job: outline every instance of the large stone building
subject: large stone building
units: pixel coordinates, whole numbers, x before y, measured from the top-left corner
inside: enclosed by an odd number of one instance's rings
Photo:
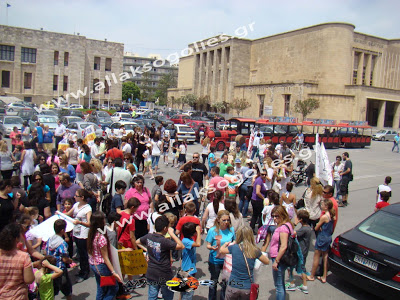
[[[93,104],[101,104],[107,101],[115,102],[121,101],[122,89],[122,84],[119,80],[118,74],[122,73],[122,67],[124,44],[90,39],[78,34],[74,35],[6,26],[0,26],[0,91],[2,95],[14,96],[22,100],[34,102],[38,104],[69,95],[70,103]],[[77,98],[79,89],[83,93]],[[112,79],[115,73],[117,80]]]
[[[229,102],[236,98],[245,98],[252,104],[244,111],[243,116],[262,117],[267,115],[300,117],[294,111],[295,101],[310,98],[320,99],[320,108],[307,117],[312,118],[367,121],[371,126],[399,128],[400,105],[400,40],[390,40],[356,32],[354,25],[343,23],[326,23],[253,40],[233,38],[222,35],[188,45],[194,52],[189,56],[182,58],[179,65],[178,84],[177,89],[170,89],[168,94],[171,99],[192,93],[200,97],[209,96],[211,104],[224,101]]]

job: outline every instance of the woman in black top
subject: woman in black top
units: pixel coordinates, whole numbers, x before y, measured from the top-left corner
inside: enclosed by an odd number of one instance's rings
[[[11,181],[8,179],[5,180],[1,180],[0,183],[0,232],[7,224],[11,223],[14,219],[14,212],[16,209],[18,205],[18,193],[14,199],[8,195],[8,194],[12,192],[12,188]]]
[[[51,216],[50,203],[51,202],[46,199],[46,196],[42,185],[41,182],[35,181],[31,186],[29,190],[27,206],[31,207],[32,206],[36,206],[39,210],[39,215],[43,216],[44,220],[50,217]]]
[[[142,172],[144,171],[144,159],[143,154],[146,150],[145,136],[140,136],[140,140],[137,147],[137,151],[135,157],[136,155],[136,164],[139,172],[140,166],[141,163],[143,167]]]

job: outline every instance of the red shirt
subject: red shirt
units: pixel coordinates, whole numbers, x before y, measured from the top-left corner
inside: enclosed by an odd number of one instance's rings
[[[123,244],[124,248],[133,248],[133,246],[130,237],[130,233],[131,231],[135,231],[135,221],[131,215],[123,211],[119,214],[121,215],[120,222],[122,226],[123,227],[119,227],[118,232],[118,237],[120,236],[119,240],[118,241]],[[125,227],[126,227],[123,232],[121,235],[121,230]],[[130,225],[129,221],[131,221]],[[126,226],[124,225],[127,224]]]
[[[385,207],[390,205],[388,202],[382,201],[380,203],[379,201],[376,205],[376,208],[380,210],[381,209]]]
[[[179,230],[180,232],[180,238],[182,241],[184,237],[182,233],[182,227],[185,223],[190,222],[192,222],[200,226],[200,221],[197,217],[191,216],[185,216],[181,218],[180,218],[176,226],[176,230]],[[195,242],[196,241],[197,235],[196,233],[192,238]]]
[[[111,157],[114,161],[114,159],[120,157],[118,158],[124,159],[124,156],[122,151],[116,148],[111,148],[113,149],[108,150],[106,154],[106,158],[107,158]]]

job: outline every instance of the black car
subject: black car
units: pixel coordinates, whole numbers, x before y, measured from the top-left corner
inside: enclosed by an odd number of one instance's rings
[[[68,109],[61,109],[60,111],[59,109],[58,115],[59,117],[66,116],[72,116],[81,117],[79,118],[84,119],[84,115],[82,111],[78,110]]]
[[[103,111],[93,111],[86,121],[91,122],[101,126],[104,131],[105,129],[105,128],[110,126],[113,122],[110,116],[107,112]]]
[[[38,114],[37,111],[36,111],[32,109],[33,110],[25,110],[17,112],[17,116],[21,117],[24,121],[29,121],[33,116]]]
[[[121,112],[130,112],[131,110],[130,111],[130,106],[127,104],[122,104],[119,109]]]
[[[352,229],[340,235],[334,241],[329,256],[329,263],[332,273],[361,288],[384,299],[400,299],[400,232],[399,228],[400,218],[400,203],[395,203],[380,210],[370,216]]]
[[[218,121],[216,122],[221,122],[225,121],[225,119],[222,115],[215,113],[209,113],[208,112],[207,117],[209,120],[214,121],[215,118]]]
[[[166,116],[163,115],[159,116],[161,115],[157,116],[157,120],[164,126],[162,127],[166,127],[171,124],[174,124],[171,120],[166,117]]]
[[[141,121],[143,122],[146,127],[146,128],[150,129],[152,127],[152,123],[155,123],[155,126],[157,129],[160,124],[160,122],[154,119],[142,119]],[[136,122],[136,120],[133,121]]]

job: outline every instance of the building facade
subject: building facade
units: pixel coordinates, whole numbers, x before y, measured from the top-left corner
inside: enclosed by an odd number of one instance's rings
[[[194,53],[181,59],[178,77],[178,85],[176,89],[169,89],[168,97],[172,100],[186,94],[194,94],[199,97],[209,96],[210,104],[225,101],[229,103],[236,98],[246,98],[251,105],[243,112],[243,116],[260,118],[267,115],[301,117],[293,111],[296,101],[311,98],[320,99],[320,108],[307,117],[313,118],[366,121],[373,126],[399,128],[400,106],[400,40],[390,40],[356,32],[354,25],[343,23],[326,23],[253,40],[221,37],[215,37],[188,45]]]
[[[112,74],[122,74],[122,65],[124,44],[90,39],[78,34],[74,35],[0,25],[0,90],[2,95],[13,96],[23,100],[40,104],[60,97],[69,98],[70,103],[91,104],[99,105],[108,102],[121,102],[122,96],[122,83],[118,80],[113,80]]]
[[[178,67],[172,64],[167,60],[162,59],[160,55],[154,54],[147,57],[142,57],[135,53],[125,52],[123,60],[123,68],[124,72],[128,72],[133,74],[132,69],[139,70],[140,72],[135,73],[135,75],[126,80],[134,82],[143,92],[144,88],[149,93],[151,97],[158,88],[159,82],[163,75],[168,74],[172,74],[177,80],[178,76]],[[145,70],[148,72],[143,72]]]

